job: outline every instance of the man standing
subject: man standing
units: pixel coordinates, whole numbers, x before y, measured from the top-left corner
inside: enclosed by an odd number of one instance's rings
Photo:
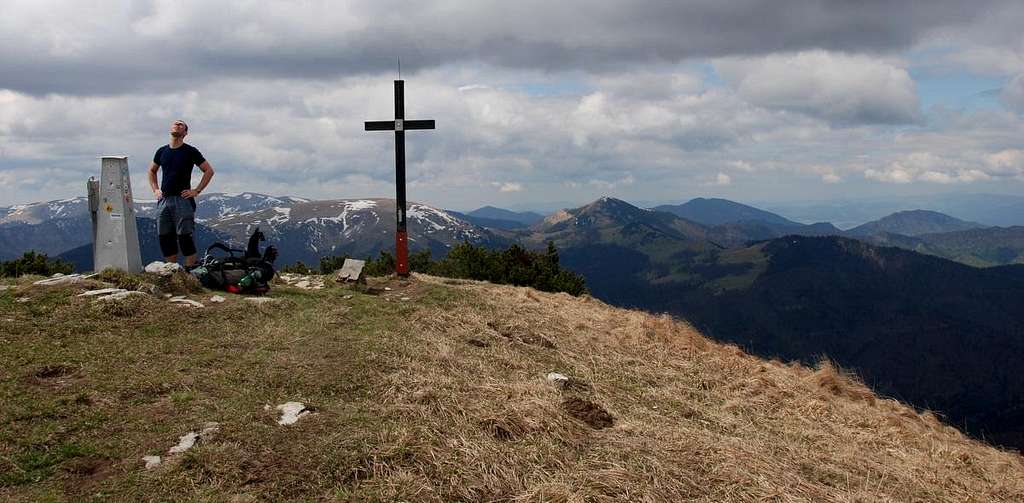
[[[188,132],[188,125],[183,120],[177,120],[172,123],[170,130],[170,144],[158,148],[149,169],[149,180],[150,186],[157,200],[159,242],[163,256],[167,262],[176,262],[178,250],[185,256],[186,266],[194,266],[196,262],[196,247],[193,235],[196,204],[195,199],[208,185],[214,174],[214,170],[198,149],[183,142]],[[191,172],[196,165],[203,173],[201,181],[195,189],[191,189]],[[157,171],[163,169],[161,183],[157,185]]]

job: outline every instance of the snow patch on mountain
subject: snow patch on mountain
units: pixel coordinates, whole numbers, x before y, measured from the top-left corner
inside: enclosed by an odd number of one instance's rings
[[[342,235],[348,237],[355,230],[361,226],[362,222],[354,222],[363,216],[362,212],[376,208],[378,202],[371,200],[351,200],[351,201],[341,201],[341,213],[336,216],[326,217],[313,217],[305,220],[303,223],[310,224],[318,224],[322,225],[329,222],[336,223],[340,223],[342,227],[341,231]],[[354,219],[350,226],[350,218]]]
[[[276,216],[269,218],[267,222],[271,224],[280,224],[289,222],[290,216],[291,208],[287,207],[274,207],[273,210],[278,213]]]

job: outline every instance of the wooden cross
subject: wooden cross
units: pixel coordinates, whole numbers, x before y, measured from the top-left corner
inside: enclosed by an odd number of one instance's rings
[[[395,121],[365,121],[365,131],[395,131],[396,171],[396,187],[397,191],[396,206],[397,220],[396,243],[396,272],[398,276],[409,276],[406,207],[405,156],[405,130],[435,129],[435,120],[404,120],[404,80],[394,80],[395,104]]]

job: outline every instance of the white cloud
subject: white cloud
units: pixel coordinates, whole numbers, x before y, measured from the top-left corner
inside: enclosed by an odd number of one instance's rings
[[[725,173],[719,172],[707,183],[707,185],[720,186],[727,186],[732,184],[732,177]]]
[[[501,184],[500,183],[499,192],[505,193],[518,192],[522,192],[523,188],[522,184],[515,182],[506,182]]]
[[[914,83],[906,70],[889,61],[862,55],[848,55],[817,50],[789,54],[771,55],[758,58],[729,58],[716,61],[715,70],[736,89],[739,95],[755,105],[803,113],[839,124],[894,124],[915,122],[920,118],[920,105]]]

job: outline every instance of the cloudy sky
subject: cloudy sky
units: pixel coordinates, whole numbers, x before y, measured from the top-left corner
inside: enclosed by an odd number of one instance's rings
[[[187,142],[198,147],[218,170],[210,191],[248,191],[315,198],[394,197],[393,134],[363,132],[363,121],[393,118],[392,90],[400,59],[406,86],[406,118],[436,119],[438,130],[407,132],[409,199],[458,210],[489,204],[514,208],[569,206],[610,194],[636,203],[679,202],[702,195],[754,202],[962,192],[1024,194],[1024,1],[667,0],[449,1],[118,1],[0,0],[0,206],[83,195],[85,179],[99,172],[99,154],[129,154],[136,198],[150,198],[144,174],[155,149],[166,142],[170,121],[181,117],[191,124]]]

